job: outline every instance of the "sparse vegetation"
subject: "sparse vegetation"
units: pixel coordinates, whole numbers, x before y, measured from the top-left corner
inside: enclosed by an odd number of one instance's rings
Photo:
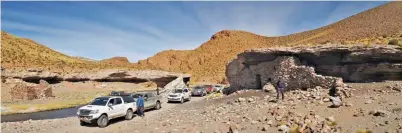
[[[24,103],[26,104],[20,104],[19,102],[11,103],[2,103],[2,107],[3,106],[11,109],[7,111],[2,111],[2,115],[8,114],[23,113],[35,112],[42,111],[59,109],[73,107],[80,105],[87,104],[94,97],[105,95],[107,95],[110,91],[106,90],[104,91],[98,91],[86,92],[82,94],[84,95],[78,95],[78,93],[64,93],[56,96],[62,98],[57,100],[53,100],[50,102],[36,103],[34,102],[30,104]],[[69,97],[74,97],[70,100]],[[4,101],[3,98],[2,101]]]
[[[193,50],[170,50],[159,52],[154,56],[141,61],[137,64],[123,63],[110,63],[95,62],[67,56],[45,47],[30,40],[18,38],[2,32],[2,67],[7,68],[26,68],[37,67],[54,71],[68,72],[75,71],[83,71],[113,68],[140,69],[154,69],[178,72],[185,72],[192,75],[191,83],[207,81],[210,82],[219,82],[225,75],[225,67],[228,62],[236,57],[237,54],[242,52],[247,49],[276,47],[302,45],[316,45],[321,43],[340,42],[343,44],[363,44],[367,45],[380,44],[388,44],[388,38],[392,36],[400,36],[400,31],[402,31],[402,4],[397,2],[391,2],[384,5],[366,12],[361,13],[327,26],[317,29],[285,36],[273,37],[266,37],[243,31],[234,31],[224,30],[217,33],[208,41],[204,43],[199,47]],[[388,17],[377,17],[379,15]]]
[[[390,40],[388,44],[391,45],[400,45],[398,40],[397,39],[393,39],[391,40]]]
[[[359,129],[355,132],[358,133],[374,133],[370,130],[362,129]]]

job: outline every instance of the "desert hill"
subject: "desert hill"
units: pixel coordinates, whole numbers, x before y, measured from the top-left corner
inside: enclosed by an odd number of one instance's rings
[[[91,61],[83,58],[71,57],[58,52],[51,49],[43,45],[37,43],[29,39],[16,37],[12,35],[2,31],[1,34],[1,56],[2,58],[1,63],[2,68],[11,69],[17,69],[37,68],[50,71],[67,73],[77,71],[75,72],[83,71],[103,69],[107,68],[111,68],[128,67],[133,68],[131,64],[129,65],[101,63],[95,61]]]
[[[391,2],[352,16],[340,21],[324,27],[312,30],[279,37],[267,37],[243,31],[224,30],[216,33],[210,39],[194,50],[169,50],[160,52],[153,56],[135,63],[129,63],[126,57],[117,57],[100,61],[92,61],[81,58],[71,57],[50,49],[29,39],[19,38],[2,31],[2,44],[1,51],[2,59],[1,63],[3,68],[19,68],[23,69],[30,68],[40,68],[52,71],[61,72],[84,71],[112,68],[141,69],[154,69],[178,72],[184,72],[192,75],[191,82],[220,82],[225,81],[225,67],[228,62],[235,58],[237,54],[242,52],[247,49],[270,47],[327,44],[325,43],[339,44],[352,44],[359,43],[368,45],[375,44],[387,44],[392,39],[399,39],[401,42],[402,24],[402,2]]]
[[[143,68],[154,68],[171,71],[187,72],[193,75],[192,82],[196,81],[207,82],[220,82],[224,80],[225,67],[228,62],[236,57],[237,54],[242,52],[247,49],[267,47],[306,45],[331,43],[342,44],[350,44],[354,43],[369,44],[387,44],[392,38],[399,38],[402,31],[402,2],[390,2],[383,5],[366,11],[352,16],[340,21],[324,27],[313,30],[293,34],[285,36],[275,37],[266,37],[243,31],[234,31],[224,30],[215,34],[206,42],[196,49],[189,51],[163,51],[145,60],[140,61],[138,65]]]

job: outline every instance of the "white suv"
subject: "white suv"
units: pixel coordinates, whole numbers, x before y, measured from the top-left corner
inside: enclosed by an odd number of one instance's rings
[[[128,120],[132,119],[133,117],[133,113],[137,108],[135,104],[134,99],[130,96],[106,96],[102,97],[98,97],[94,99],[91,103],[78,109],[77,113],[78,117],[80,120],[80,125],[84,125],[88,123],[96,123],[100,127],[106,127],[108,124],[109,120],[120,117],[124,117]]]
[[[168,102],[173,102],[173,101],[177,102],[184,103],[184,101],[190,101],[191,99],[191,93],[189,89],[185,88],[181,89],[175,89],[171,91],[168,95]]]

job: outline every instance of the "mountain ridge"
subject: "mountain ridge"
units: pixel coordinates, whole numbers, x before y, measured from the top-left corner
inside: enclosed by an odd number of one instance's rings
[[[249,49],[273,47],[294,46],[305,45],[305,46],[325,44],[363,44],[367,45],[378,44],[387,44],[393,38],[401,39],[402,29],[402,2],[397,2],[393,1],[385,4],[348,17],[344,19],[323,27],[302,32],[281,36],[271,37],[263,36],[246,31],[236,30],[222,30],[215,33],[205,42],[198,47],[192,50],[167,50],[159,52],[152,56],[134,63],[129,63],[126,57],[116,57],[95,62],[71,57],[50,49],[45,46],[28,39],[14,37],[2,31],[2,67],[9,68],[19,67],[23,68],[38,67],[53,70],[61,68],[65,71],[74,70],[84,71],[89,70],[96,70],[110,68],[141,69],[152,69],[176,72],[188,73],[192,75],[191,82],[206,82],[217,83],[226,81],[225,76],[225,67],[228,62],[236,58],[237,54]],[[40,49],[49,49],[44,56],[38,55]],[[23,47],[33,47],[37,45],[37,49],[28,50]],[[31,56],[22,56],[22,52]],[[42,59],[39,63],[34,61]]]

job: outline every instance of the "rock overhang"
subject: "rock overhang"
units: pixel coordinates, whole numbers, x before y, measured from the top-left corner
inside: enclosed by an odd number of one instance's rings
[[[232,87],[245,88],[262,88],[262,86],[269,81],[274,84],[272,75],[279,76],[285,72],[288,77],[296,75],[284,71],[288,71],[287,67],[292,67],[292,71],[297,72],[301,70],[305,72],[317,74],[318,77],[324,77],[324,79],[341,78],[346,81],[355,82],[367,82],[389,80],[402,80],[402,47],[397,46],[383,45],[363,46],[365,45],[320,45],[322,46],[302,47],[283,47],[277,48],[255,49],[246,50],[242,53],[238,54],[237,58],[227,64],[226,74]],[[258,79],[254,76],[262,76],[262,81],[252,81]],[[280,65],[282,67],[279,72],[277,72]],[[287,62],[288,64],[284,66],[283,62]],[[262,85],[254,85],[261,83]],[[272,74],[269,76],[265,74]],[[248,79],[242,77],[252,78]],[[289,65],[289,63],[294,65]]]

